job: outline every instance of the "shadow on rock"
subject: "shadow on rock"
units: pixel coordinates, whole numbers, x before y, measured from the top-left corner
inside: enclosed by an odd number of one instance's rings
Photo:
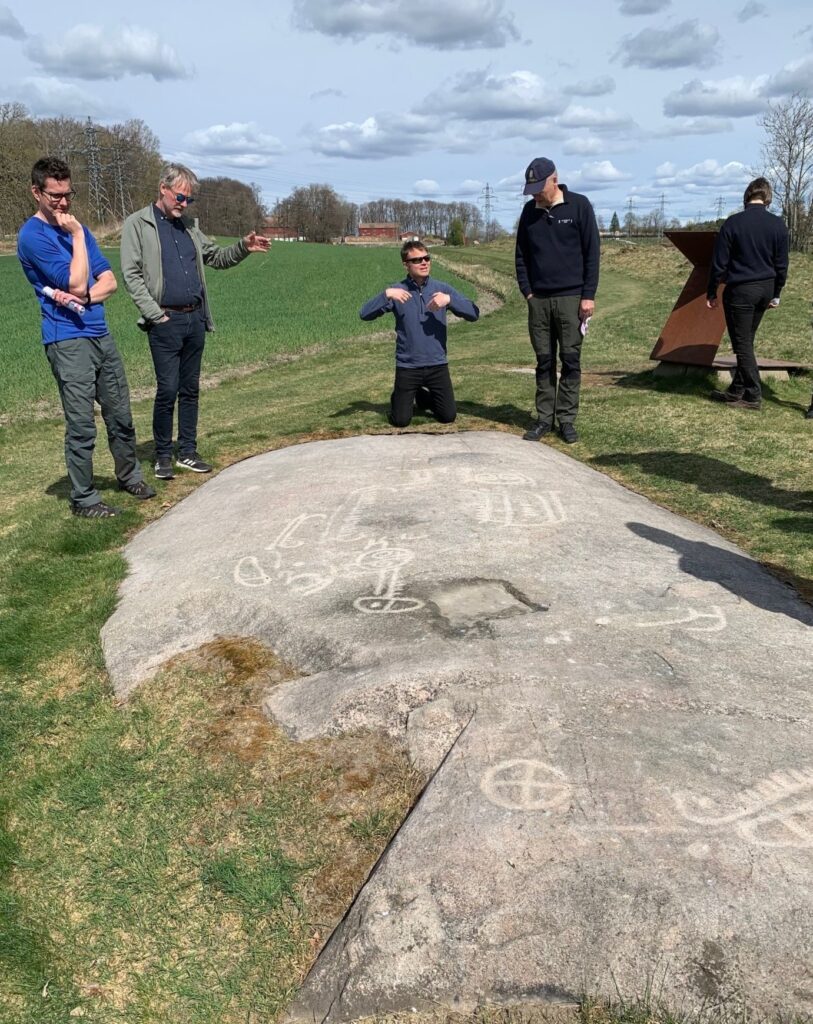
[[[736,596],[764,610],[794,618],[806,625],[813,625],[813,608],[808,607],[788,586],[778,581],[751,558],[704,542],[691,541],[669,532],[638,522],[630,522],[626,525],[636,535],[646,540],[674,550],[680,555],[680,570],[698,579],[719,584]]]
[[[754,502],[789,511],[813,513],[813,491],[797,491],[778,488],[768,478],[746,471],[717,459],[703,455],[670,451],[655,451],[597,456],[590,463],[600,467],[623,467],[634,465],[649,475],[677,480],[696,487],[704,493],[717,494],[728,494]]]

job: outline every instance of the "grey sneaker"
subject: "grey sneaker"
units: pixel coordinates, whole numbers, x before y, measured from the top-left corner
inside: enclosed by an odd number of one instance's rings
[[[813,402],[810,407],[808,409],[805,415],[805,418],[813,420]]]
[[[121,509],[110,506],[100,501],[96,503],[88,506],[79,505],[75,502],[71,502],[71,511],[74,516],[93,519],[114,517],[121,514]]]
[[[157,479],[170,480],[174,478],[174,474],[172,464],[172,459],[168,456],[157,457],[154,467],[154,472]]]
[[[124,491],[141,500],[146,500],[155,496],[157,492],[153,487],[142,480],[134,484],[126,484],[119,482],[119,490]]]
[[[213,467],[202,460],[196,451],[191,453],[179,454],[175,460],[175,465],[179,468],[184,468],[199,473],[207,473],[211,472]]]

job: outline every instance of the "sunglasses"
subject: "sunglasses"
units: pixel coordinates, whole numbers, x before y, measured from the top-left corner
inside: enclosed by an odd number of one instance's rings
[[[419,257],[408,258],[405,262],[412,265],[416,265],[425,262],[431,261],[431,256],[427,254]]]
[[[180,204],[187,203],[185,204],[190,205],[195,202],[195,197],[190,195],[186,195],[182,193],[170,193],[176,202]]]

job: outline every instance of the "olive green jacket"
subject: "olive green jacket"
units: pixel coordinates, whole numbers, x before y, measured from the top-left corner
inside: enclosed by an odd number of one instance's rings
[[[151,204],[127,217],[123,227],[120,250],[122,275],[126,289],[141,314],[138,324],[144,331],[166,315],[160,304],[163,293],[163,279],[161,249],[154,204]],[[249,252],[242,239],[226,247],[217,246],[198,228],[193,226],[186,228],[195,246],[197,266],[202,288],[206,331],[215,330],[209,306],[203,264],[218,269],[225,269],[235,266],[248,256]]]

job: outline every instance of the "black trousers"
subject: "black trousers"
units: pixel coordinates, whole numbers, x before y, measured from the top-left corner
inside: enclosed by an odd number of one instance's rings
[[[447,364],[410,368],[396,367],[395,383],[391,398],[389,421],[394,427],[407,427],[412,419],[416,395],[419,388],[425,387],[429,393],[429,410],[440,423],[452,423],[456,417],[456,407],[453,389]]]
[[[197,446],[197,432],[200,372],[205,340],[205,322],[200,311],[196,310],[190,313],[168,312],[169,320],[149,327],[149,341],[157,382],[153,414],[153,432],[156,457],[172,457],[174,408],[177,400],[178,408],[178,453],[182,455],[195,453]]]
[[[755,335],[764,313],[773,297],[774,287],[774,277],[766,280],[727,285],[723,293],[722,301],[728,333],[737,362],[737,366],[728,391],[749,401],[761,401],[761,382],[754,347]]]

